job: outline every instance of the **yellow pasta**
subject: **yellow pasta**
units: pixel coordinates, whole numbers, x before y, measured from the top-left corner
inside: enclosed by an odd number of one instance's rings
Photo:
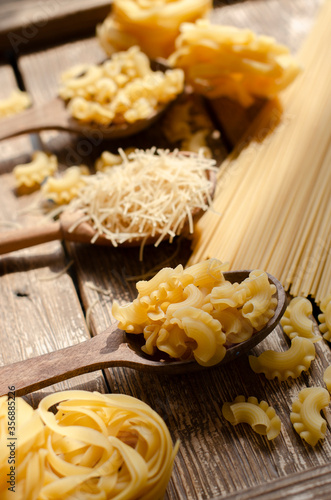
[[[307,371],[310,367],[311,361],[315,360],[315,348],[311,340],[301,337],[294,337],[291,343],[291,348],[284,352],[279,352],[271,350],[268,350],[264,352],[257,357],[252,355],[249,356],[249,362],[250,366],[255,373],[264,373],[267,379],[271,379],[278,378],[279,381],[284,381],[290,377],[297,378],[301,375],[302,371]]]
[[[315,446],[320,439],[324,439],[327,428],[327,423],[320,413],[323,408],[329,405],[330,401],[330,394],[326,389],[319,387],[308,387],[300,391],[297,399],[295,399],[292,405],[292,411],[290,415],[290,419],[296,432],[311,446]]]
[[[41,188],[41,193],[45,199],[50,200],[59,205],[69,203],[72,199],[76,197],[79,191],[85,184],[85,179],[88,174],[89,176],[89,170],[87,166],[82,165],[80,166],[74,166],[67,168],[61,176],[57,177],[50,176],[43,184]]]
[[[306,297],[295,297],[290,302],[280,322],[284,332],[290,339],[292,339],[297,336],[307,338],[314,342],[320,340],[320,338],[314,334],[314,325],[313,321],[310,317],[312,314],[312,304]]]
[[[268,279],[267,274],[263,271],[259,270],[255,270],[250,273],[249,278],[244,281],[243,285],[247,287],[247,299],[243,305],[242,310],[243,316],[248,319],[256,330],[260,330],[269,320],[273,316],[277,303],[277,299],[273,298],[273,294],[277,291],[275,285],[270,285]]]
[[[248,397],[247,399],[243,396],[237,396],[233,402],[227,402],[222,405],[222,413],[225,419],[233,425],[236,425],[242,423],[248,423],[256,433],[266,436],[268,440],[275,439],[279,434],[281,430],[281,422],[274,409],[268,405],[267,401],[262,401],[259,403],[256,397]]]
[[[28,93],[18,90],[14,90],[8,98],[0,100],[0,118],[2,118],[19,113],[30,106],[32,102],[30,97]]]
[[[148,281],[139,281],[136,285],[138,296],[132,302],[122,306],[115,301],[112,307],[112,313],[119,322],[119,328],[131,333],[143,333],[145,344],[141,349],[151,356],[157,349],[175,358],[186,359],[193,358],[202,366],[212,366],[223,360],[228,346],[245,341],[254,334],[254,324],[262,328],[273,315],[277,302],[274,297],[275,289],[269,282],[266,273],[252,271],[247,279],[240,283],[231,283],[225,280],[223,273],[227,266],[217,259],[209,259],[184,269],[181,264],[175,268],[164,268]],[[246,303],[255,300],[254,318],[244,316],[242,311]],[[262,299],[256,291],[262,292]],[[253,284],[258,279],[260,285]],[[269,296],[269,304],[264,298]]]
[[[97,35],[101,45],[108,55],[120,50],[124,50],[133,45],[139,45],[144,52],[151,58],[166,57],[174,50],[174,44],[179,31],[180,24],[186,21],[193,22],[197,19],[205,16],[212,9],[212,0],[114,0],[112,4],[112,10],[109,16],[97,28]]]
[[[323,380],[327,387],[327,389],[330,393],[331,391],[331,365],[329,365],[325,370],[323,376]]]
[[[57,171],[58,165],[58,161],[56,156],[52,154],[48,154],[42,151],[37,151],[33,153],[31,162],[25,164],[21,164],[14,167],[13,172],[17,189],[20,191],[38,189],[45,180],[48,177],[52,175]]]
[[[328,341],[331,341],[331,294],[325,297],[321,300],[320,307],[322,313],[318,315],[318,321],[320,322],[319,327],[320,332],[323,334],[323,338]]]
[[[160,71],[152,71],[148,57],[135,46],[126,51],[114,54],[111,59],[99,65],[85,65],[83,73],[80,73],[82,66],[72,68],[62,74],[62,83],[59,89],[59,95],[68,102],[68,109],[74,118],[83,122],[93,122],[104,125],[127,122],[132,123],[138,120],[148,118],[153,115],[159,106],[172,100],[183,91],[184,83],[184,75],[181,69],[169,69],[164,72]]]
[[[203,94],[210,98],[225,96],[238,101],[244,106],[252,105],[256,97],[270,98],[276,95],[290,84],[296,77],[300,71],[299,65],[291,55],[286,47],[277,43],[273,38],[265,36],[259,36],[247,29],[243,30],[235,27],[215,25],[204,19],[199,19],[194,23],[183,23],[180,27],[180,34],[176,40],[176,51],[168,58],[170,65],[183,69],[185,73],[186,82],[191,85],[196,92]]]
[[[118,394],[103,394],[85,391],[65,391],[47,396],[40,402],[38,410],[34,410],[20,398],[16,399],[17,437],[15,441],[16,458],[15,471],[15,500],[50,500],[56,498],[83,500],[94,498],[128,500],[135,498],[153,499],[161,499],[165,492],[171,473],[178,445],[173,446],[169,431],[160,416],[144,403],[132,397]],[[8,427],[8,407],[7,398],[3,397],[0,401],[0,471],[1,477],[0,486],[1,498],[5,500],[12,498],[12,494],[8,491],[5,473],[8,468],[8,442],[5,438]],[[58,408],[55,415],[49,410],[54,405]]]

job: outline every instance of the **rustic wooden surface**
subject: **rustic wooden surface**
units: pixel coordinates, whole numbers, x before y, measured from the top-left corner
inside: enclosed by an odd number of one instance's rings
[[[292,401],[303,386],[322,385],[323,370],[331,361],[331,353],[325,341],[317,344],[318,355],[310,371],[297,379],[284,382],[270,381],[250,371],[247,357],[224,367],[213,368],[202,373],[172,376],[139,373],[131,369],[118,368],[81,376],[32,394],[27,399],[35,406],[47,392],[70,387],[129,394],[146,402],[164,418],[174,440],[178,438],[181,443],[166,496],[170,499],[230,499],[327,498],[331,455],[330,414],[325,412],[328,423],[327,439],[313,448],[305,444],[292,428],[289,418]],[[163,243],[159,249],[145,248],[143,263],[138,261],[138,249],[101,248],[84,245],[53,242],[0,257],[0,320],[0,363],[7,364],[80,342],[92,335],[96,335],[113,323],[111,308],[114,299],[124,303],[135,298],[135,283],[143,273],[165,265],[185,264],[190,254],[190,241],[179,240],[174,244]],[[16,196],[10,169],[22,159],[27,161],[33,149],[42,148],[58,154],[63,168],[80,161],[91,165],[103,149],[115,150],[119,146],[147,147],[154,144],[163,148],[167,144],[160,126],[126,141],[99,144],[63,133],[45,132],[37,136],[16,138],[1,144],[0,229],[36,223],[41,217],[30,212],[35,196]],[[296,51],[309,30],[321,0],[264,0],[255,0],[219,8],[214,14],[217,22],[246,26],[276,37]],[[61,44],[59,39],[55,47],[19,56],[18,65],[24,86],[31,94],[34,102],[43,102],[55,95],[60,72],[78,61],[98,61],[104,56],[94,38]],[[233,400],[239,393],[267,400],[282,420],[282,434],[271,443],[244,425],[233,427],[224,420],[221,411],[223,402]],[[225,132],[230,138],[230,144],[234,143],[251,120],[254,110],[247,113],[228,104],[225,114],[218,116],[223,125],[231,115],[231,123]],[[266,349],[288,349],[288,343],[279,328],[253,352],[258,353]],[[9,66],[1,66],[0,71],[2,97],[15,85],[14,73]],[[220,141],[216,140],[213,146],[219,162],[225,156],[226,150]]]

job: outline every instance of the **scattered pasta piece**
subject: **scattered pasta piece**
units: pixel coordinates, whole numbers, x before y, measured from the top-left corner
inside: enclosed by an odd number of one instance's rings
[[[204,19],[200,19],[193,23],[183,23],[180,28],[181,33],[176,41],[176,50],[168,59],[170,66],[181,68],[185,73],[186,82],[190,84],[196,92],[205,95],[210,98],[225,96],[238,101],[243,106],[249,106],[253,104],[256,97],[269,98],[274,97],[294,80],[300,71],[299,65],[290,54],[288,48],[279,44],[271,37],[257,35],[250,30],[227,26],[215,25]]]
[[[315,446],[320,439],[324,439],[327,428],[326,420],[320,415],[320,411],[330,403],[330,394],[326,389],[319,387],[308,387],[300,391],[298,398],[294,400],[292,407],[292,411],[290,415],[290,419],[296,432],[311,446]]]
[[[218,363],[224,358],[227,347],[235,343],[240,343],[253,335],[256,328],[260,329],[267,323],[276,307],[277,302],[273,296],[276,287],[268,282],[267,274],[260,271],[253,271],[240,284],[227,282],[222,272],[228,267],[217,259],[210,259],[184,269],[182,265],[172,268],[164,268],[148,281],[139,281],[136,285],[139,296],[132,302],[123,306],[114,301],[112,308],[113,315],[119,322],[119,328],[131,333],[144,334],[145,344],[141,349],[150,356],[158,349],[173,358],[187,359],[193,358],[202,366],[212,366]],[[245,318],[243,311],[246,305],[254,302],[254,314],[249,314]],[[264,299],[269,296],[269,301]]]
[[[322,312],[322,313],[318,315],[318,321],[320,322],[319,327],[320,332],[323,334],[323,338],[328,341],[330,342],[331,340],[331,294],[330,294],[323,299],[320,304],[320,308]]]
[[[327,387],[327,389],[331,394],[331,365],[329,365],[325,370],[323,376],[323,380]]]
[[[18,90],[14,90],[8,98],[0,100],[0,118],[2,118],[19,113],[20,112],[31,106],[32,101],[28,93]]]
[[[174,459],[178,449],[178,443],[173,446],[170,434],[162,418],[146,404],[132,397],[118,394],[103,394],[85,391],[64,391],[47,396],[40,402],[38,410],[34,410],[22,399],[16,397],[16,427],[19,436],[15,444],[15,499],[22,500],[41,498],[47,500],[58,498],[74,498],[78,500],[93,498],[131,499],[136,498],[163,498],[172,470]],[[2,475],[9,471],[7,430],[8,414],[7,398],[3,396],[0,400],[0,465]],[[0,488],[1,498],[9,498],[7,481],[1,481]],[[54,405],[58,408],[55,415],[49,410]]]
[[[212,7],[212,0],[206,0],[153,0],[114,0],[112,4],[112,11],[102,24],[97,26],[97,35],[101,45],[108,55],[120,50],[124,50],[133,45],[138,45],[150,58],[167,57],[173,52],[175,40],[179,33],[179,27],[181,23],[186,21],[191,22],[208,14]]]
[[[294,337],[291,343],[291,348],[284,352],[279,352],[271,350],[267,350],[257,357],[252,355],[249,356],[249,360],[250,366],[255,373],[264,373],[267,379],[271,379],[278,378],[279,381],[284,381],[290,377],[297,378],[301,375],[302,371],[308,371],[312,360],[315,360],[315,348],[311,340],[301,337]]]
[[[122,164],[114,166],[106,172],[86,177],[84,187],[79,191],[78,195],[65,209],[73,211],[81,211],[85,220],[90,221],[96,232],[96,237],[103,235],[111,241],[114,246],[139,238],[143,240],[154,238],[156,247],[167,235],[172,240],[188,223],[188,232],[192,233],[194,229],[194,213],[200,210],[207,210],[211,204],[212,183],[208,178],[208,172],[216,169],[214,160],[204,158],[202,155],[184,154],[177,151],[153,150],[137,150],[129,154],[128,159],[122,151],[124,160]]]
[[[73,68],[62,74],[62,84],[58,94],[68,102],[68,109],[74,118],[83,122],[92,122],[104,125],[123,123],[131,123],[151,117],[161,105],[168,103],[184,90],[184,75],[181,69],[169,69],[164,72],[160,71],[152,71],[148,57],[135,46],[126,51],[113,54],[112,58],[99,65],[85,65],[83,73],[81,65]]]
[[[111,168],[116,165],[119,165],[123,163],[123,158],[118,154],[114,154],[108,151],[104,151],[101,155],[96,161],[95,163],[95,167],[96,171],[102,172],[106,172],[109,168]]]
[[[308,298],[302,297],[295,297],[290,302],[280,322],[284,332],[291,340],[296,336],[307,338],[314,342],[320,340],[320,337],[314,334],[314,322],[310,317],[312,314],[312,305]]]
[[[236,425],[242,423],[248,423],[256,433],[266,436],[268,440],[275,439],[279,434],[281,430],[281,422],[274,409],[268,405],[267,401],[262,401],[259,403],[256,397],[248,397],[246,402],[245,396],[237,396],[233,402],[227,402],[222,405],[222,413],[225,419],[233,425]]]
[[[13,172],[17,189],[21,192],[38,190],[47,177],[54,175],[58,167],[58,161],[56,156],[52,154],[48,154],[42,151],[35,151],[32,156],[32,161],[26,164],[21,164],[14,167]]]
[[[82,165],[80,166],[74,166],[67,168],[61,176],[57,177],[49,176],[41,188],[42,195],[45,199],[50,200],[59,205],[69,203],[72,199],[76,197],[80,189],[84,186],[86,182],[85,180],[87,175],[89,175],[89,170],[87,166]]]

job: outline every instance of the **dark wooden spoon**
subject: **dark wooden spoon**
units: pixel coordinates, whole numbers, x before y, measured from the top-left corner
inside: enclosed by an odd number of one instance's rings
[[[24,134],[35,133],[46,130],[56,130],[70,132],[78,134],[91,139],[98,144],[104,139],[109,140],[123,138],[133,135],[146,129],[158,120],[171,103],[159,104],[157,108],[148,118],[139,120],[132,123],[111,124],[107,126],[98,124],[80,122],[72,117],[69,112],[64,101],[60,98],[56,97],[46,103],[41,105],[37,105],[18,114],[0,121],[0,141]],[[151,67],[153,71],[165,71],[171,68],[164,62],[158,60],[156,61],[151,61]]]
[[[194,361],[182,361],[149,357],[140,350],[142,335],[127,334],[113,325],[103,332],[79,344],[46,354],[9,365],[0,368],[0,396],[8,393],[8,386],[15,387],[15,395],[20,396],[75,376],[101,369],[112,367],[126,367],[146,372],[170,374],[177,374],[197,371],[207,369]],[[269,282],[276,286],[277,307],[274,315],[262,330],[253,333],[252,337],[246,341],[228,348],[225,356],[220,364],[227,363],[248,352],[253,347],[259,343],[276,328],[286,308],[286,296],[283,288],[279,281],[269,274]],[[223,274],[229,282],[240,282],[247,278],[250,271],[230,271]]]

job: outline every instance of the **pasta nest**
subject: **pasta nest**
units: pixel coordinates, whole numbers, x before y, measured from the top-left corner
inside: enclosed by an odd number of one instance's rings
[[[233,425],[236,425],[240,423],[248,423],[256,433],[266,436],[268,440],[275,439],[279,434],[281,430],[281,422],[274,409],[265,401],[259,402],[257,398],[252,396],[247,398],[241,395],[236,397],[234,401],[224,403],[222,407],[222,413],[225,419]]]

